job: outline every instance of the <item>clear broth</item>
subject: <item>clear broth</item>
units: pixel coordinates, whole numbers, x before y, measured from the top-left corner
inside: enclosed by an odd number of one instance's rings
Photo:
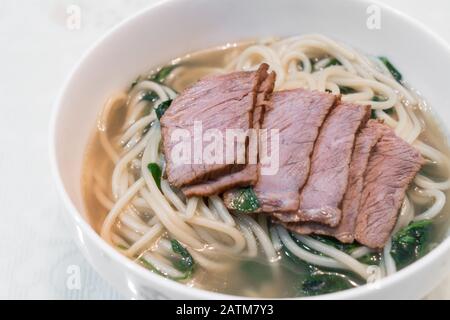
[[[289,257],[287,252],[282,252],[278,267],[269,264],[261,251],[258,257],[252,260],[229,257],[235,260],[235,269],[230,272],[221,273],[217,272],[211,273],[198,269],[191,280],[186,284],[209,290],[228,294],[271,298],[294,297],[303,295],[300,289],[301,283],[309,273],[309,266],[305,263],[299,263]],[[111,190],[110,178],[112,174],[113,166],[99,142],[99,135],[96,131],[87,149],[83,173],[83,192],[89,220],[94,229],[99,232],[102,224],[108,212],[98,201],[95,196],[94,183],[94,174],[107,178],[106,190]],[[187,55],[173,61],[185,68],[177,79],[169,78],[166,84],[179,92],[202,77],[210,73],[212,68],[224,68],[232,57],[240,53],[250,43],[238,44],[232,44]],[[447,143],[447,138],[433,117],[432,112],[428,111],[416,112],[423,125],[424,129],[420,136],[421,140],[443,152],[446,156],[450,156],[450,149]],[[448,229],[449,219],[450,203],[447,202],[440,215],[434,219],[435,231],[433,241],[437,243],[441,242],[446,235]],[[428,164],[421,170],[431,177],[443,180],[448,173],[443,171],[438,167],[432,164]],[[118,110],[109,121],[109,127],[112,132],[118,132],[125,112]],[[360,286],[364,283],[359,277],[349,272],[338,272]],[[416,213],[424,210],[429,204],[414,204]],[[446,191],[446,197],[450,195],[449,191]],[[153,74],[150,72],[142,77]],[[111,194],[107,195],[112,198]]]

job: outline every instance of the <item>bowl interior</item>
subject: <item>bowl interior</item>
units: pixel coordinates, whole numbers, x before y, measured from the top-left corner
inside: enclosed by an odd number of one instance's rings
[[[101,40],[84,56],[66,84],[58,102],[54,120],[53,137],[54,161],[58,177],[62,183],[65,193],[72,204],[84,216],[85,210],[81,193],[81,170],[86,147],[95,126],[98,113],[110,95],[125,88],[140,74],[184,54],[209,47],[246,40],[275,36],[281,37],[311,33],[320,33],[372,54],[388,56],[403,74],[405,79],[421,92],[441,119],[450,119],[450,109],[448,105],[448,82],[438,70],[450,70],[450,52],[447,45],[419,25],[393,10],[380,6],[380,29],[372,30],[367,27],[369,2],[357,0],[336,1],[330,0],[301,1],[287,0],[260,1],[256,0],[241,1],[237,0],[212,1],[204,0],[188,1],[174,0],[159,4],[119,26]]]

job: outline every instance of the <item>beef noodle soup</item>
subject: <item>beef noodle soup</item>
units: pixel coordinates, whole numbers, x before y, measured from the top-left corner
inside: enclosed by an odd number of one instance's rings
[[[83,193],[91,225],[111,246],[149,271],[190,286],[223,293],[252,297],[294,297],[324,294],[375,283],[412,263],[427,253],[447,235],[449,205],[445,202],[450,184],[447,140],[426,102],[406,81],[392,63],[385,58],[370,56],[320,35],[307,35],[283,39],[271,39],[224,46],[186,55],[137,78],[131,85],[109,98],[99,117],[98,126],[87,149],[83,179]],[[274,94],[283,90],[302,88],[341,96],[341,101],[371,106],[371,118],[380,120],[423,157],[425,163],[409,185],[394,221],[395,225],[382,248],[367,247],[356,241],[347,244],[326,235],[297,233],[287,223],[279,223],[272,215],[228,209],[222,194],[185,197],[182,190],[170,184],[165,173],[167,159],[162,146],[160,117],[169,104],[164,102],[174,99],[204,76],[222,75],[241,70],[256,70],[264,61],[276,74]]]

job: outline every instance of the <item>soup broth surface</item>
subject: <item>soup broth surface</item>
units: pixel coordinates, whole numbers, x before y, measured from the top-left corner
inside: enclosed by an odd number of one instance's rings
[[[191,277],[181,281],[188,285],[223,293],[244,296],[274,298],[303,296],[302,283],[311,272],[327,272],[336,273],[345,278],[355,285],[363,285],[366,281],[353,272],[315,267],[303,262],[284,247],[278,252],[279,258],[277,263],[269,262],[260,248],[257,257],[250,259],[234,255],[225,255],[223,259],[232,264],[231,270],[212,272],[197,266]],[[102,202],[113,202],[111,179],[115,165],[102,146],[99,128],[97,128],[87,149],[82,179],[83,191],[88,218],[93,228],[99,233],[109,210]],[[204,76],[226,70],[233,61],[247,48],[257,42],[247,42],[224,46],[190,54],[174,60],[167,65],[175,63],[176,67],[163,83],[178,93]],[[446,136],[441,130],[428,106],[424,105],[421,109],[415,108],[414,113],[420,121],[423,129],[419,136],[420,140],[443,153],[446,157],[450,157],[450,151]],[[117,140],[121,135],[130,103],[114,107],[107,119],[108,136],[119,144]],[[433,221],[434,230],[431,241],[437,245],[446,236],[449,222],[449,204],[447,201],[441,212]],[[428,161],[420,172],[435,181],[445,181],[448,176],[448,168],[444,166]],[[416,214],[424,211],[432,205],[434,199],[414,196],[414,184],[408,192]],[[156,69],[140,76],[139,81],[146,79],[156,72]],[[310,59],[313,63],[328,58],[323,54]],[[107,199],[99,202],[99,196]],[[450,193],[444,190],[446,198]],[[399,118],[394,112],[393,119]],[[263,226],[268,222],[259,221]],[[378,258],[381,253],[373,255]],[[163,232],[163,236],[167,236],[167,232]],[[253,216],[257,222],[258,216]],[[139,258],[134,257],[138,263]]]

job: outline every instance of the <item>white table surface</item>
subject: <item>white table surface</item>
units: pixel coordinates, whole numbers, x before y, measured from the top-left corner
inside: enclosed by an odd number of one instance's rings
[[[57,196],[49,170],[48,151],[48,133],[49,117],[55,97],[63,80],[79,57],[97,38],[119,22],[156,0],[0,0],[0,144],[2,148],[0,152],[0,299],[116,299],[122,297],[97,275],[84,259],[65,230],[62,215],[63,210]],[[450,42],[450,0],[382,0],[420,20]],[[81,30],[71,31],[67,28],[67,9],[72,4],[81,8]],[[67,290],[68,268],[73,265],[79,266],[81,273],[81,286],[79,290]],[[433,298],[450,298],[450,278],[429,295]]]

